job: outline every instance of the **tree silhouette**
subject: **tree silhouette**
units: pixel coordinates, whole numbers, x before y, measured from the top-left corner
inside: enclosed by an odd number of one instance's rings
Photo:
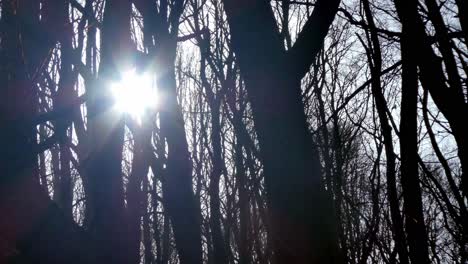
[[[468,51],[466,0],[381,0],[331,0],[236,0],[0,0],[0,263],[208,263],[245,264],[262,263],[466,263],[468,259],[467,148],[466,135]]]

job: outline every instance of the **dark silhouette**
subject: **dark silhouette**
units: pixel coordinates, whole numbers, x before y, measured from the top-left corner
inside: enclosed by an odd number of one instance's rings
[[[1,0],[0,13],[0,263],[56,263],[195,264],[342,263],[466,263],[468,259],[468,223],[467,132],[465,124],[468,100],[468,46],[467,3],[462,0],[385,0],[381,1],[293,0]]]

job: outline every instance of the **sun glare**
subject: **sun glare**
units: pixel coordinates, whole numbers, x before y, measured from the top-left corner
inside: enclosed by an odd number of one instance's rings
[[[139,121],[141,121],[141,118],[146,110],[157,107],[158,100],[154,79],[147,74],[139,74],[135,72],[135,69],[122,74],[122,77],[120,81],[111,85],[111,90],[115,100],[115,106],[118,111],[128,114]]]

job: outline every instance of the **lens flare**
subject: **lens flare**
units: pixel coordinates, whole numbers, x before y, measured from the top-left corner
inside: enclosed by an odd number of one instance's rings
[[[112,84],[111,87],[111,91],[114,97],[115,102],[114,106],[118,111],[129,114],[132,117],[140,121],[145,111],[156,108],[158,102],[158,98],[154,79],[147,74],[139,74],[135,72],[135,70],[124,72],[120,81]]]

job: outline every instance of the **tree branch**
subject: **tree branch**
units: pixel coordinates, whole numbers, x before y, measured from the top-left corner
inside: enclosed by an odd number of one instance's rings
[[[297,79],[301,79],[308,71],[316,56],[322,47],[329,28],[338,10],[339,5],[341,1],[339,0],[321,0],[316,2],[312,15],[307,21],[293,46],[288,52],[284,69],[296,75]]]

